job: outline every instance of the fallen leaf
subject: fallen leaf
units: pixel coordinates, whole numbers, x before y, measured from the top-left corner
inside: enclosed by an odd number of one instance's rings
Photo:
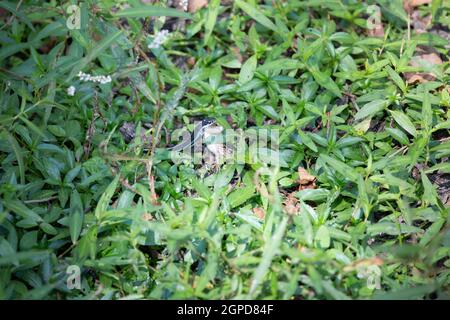
[[[252,209],[253,213],[260,219],[263,220],[265,216],[265,212],[263,208],[260,207],[256,207]]]
[[[298,169],[299,179],[299,183],[303,185],[308,184],[314,181],[315,181],[316,177],[313,176],[306,171],[307,170],[302,167],[299,167]]]
[[[403,2],[403,6],[406,12],[411,13],[414,7],[416,7],[424,4],[428,4],[432,2],[432,0],[404,0]]]
[[[243,62],[243,58],[239,48],[235,46],[233,46],[232,48],[231,46],[231,51],[238,61],[241,63]]]
[[[435,34],[444,39],[446,39],[448,44],[444,46],[446,49],[450,49],[450,32],[446,32],[448,31],[441,29],[437,29],[439,30],[431,30],[430,33]]]
[[[46,54],[52,50],[57,42],[57,39],[54,37],[50,37],[49,40],[44,43],[43,44],[39,49],[39,52],[45,54]]]
[[[145,221],[149,221],[153,220],[153,219],[152,215],[148,213],[144,213],[143,215],[142,213],[142,219]]]
[[[6,9],[0,8],[0,17],[3,17],[1,18],[8,16],[9,13]]]
[[[427,31],[426,29],[431,25],[432,17],[433,16],[429,15],[422,17],[421,18],[419,10],[414,10],[411,16],[411,20],[414,31],[419,34],[424,33],[428,32]]]
[[[299,213],[300,209],[300,204],[298,200],[295,196],[294,193],[288,193],[283,203],[285,212],[290,215],[295,215]]]
[[[383,265],[384,261],[380,258],[376,256],[375,257],[367,259],[358,260],[344,267],[343,271],[345,272],[349,272],[355,270],[359,267],[367,267],[373,265],[379,266]]]
[[[189,0],[188,11],[191,12],[195,12],[204,7],[208,5],[208,1],[206,0]]]
[[[299,188],[299,190],[308,189],[315,189],[316,187],[315,183],[316,177],[315,177],[307,172],[304,168],[300,167],[298,169],[299,180],[298,180],[300,185]]]
[[[418,56],[414,56],[411,60],[409,64],[414,67],[422,67],[426,66],[439,65],[443,63],[440,57],[435,53],[431,53],[429,54],[423,54]],[[417,82],[422,83],[434,80],[437,77],[433,73],[429,72],[406,72],[404,75],[406,82],[410,84]]]
[[[196,62],[196,61],[195,57],[189,57],[187,60],[187,64],[190,66],[194,66]]]
[[[432,64],[441,64],[443,63],[440,57],[435,53],[431,53],[429,54],[424,54],[420,56],[416,56],[412,58],[411,63],[412,66],[420,66],[421,59]]]
[[[382,23],[381,14],[381,10],[376,10],[378,11],[375,11],[373,16],[371,16],[368,20],[368,24],[370,27],[368,31],[368,35],[372,37],[384,37],[384,27]]]
[[[410,3],[408,4],[414,7],[419,6],[425,4],[431,3],[433,1],[431,0],[405,0],[404,2]]]

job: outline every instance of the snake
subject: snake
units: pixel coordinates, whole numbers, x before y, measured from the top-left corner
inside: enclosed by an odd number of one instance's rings
[[[202,137],[205,132],[205,130],[216,122],[215,119],[209,118],[205,118],[196,125],[192,134],[190,140],[183,141],[180,143],[172,147],[167,148],[167,150],[172,151],[180,151],[191,147]]]

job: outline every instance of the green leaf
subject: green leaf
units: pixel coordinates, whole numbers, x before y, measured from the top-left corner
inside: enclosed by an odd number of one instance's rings
[[[320,71],[316,68],[314,67],[310,67],[312,68],[309,68],[310,73],[312,74],[314,78],[319,84],[320,85],[325,88],[331,92],[336,96],[340,98],[342,97],[342,95],[341,91],[334,81],[333,81],[331,77]]]
[[[394,82],[401,90],[404,93],[406,93],[407,89],[406,85],[403,80],[398,73],[393,70],[390,66],[386,66],[385,68],[388,73],[390,77]]]
[[[249,4],[243,1],[239,0],[235,0],[235,4],[239,7],[247,14],[253,19],[267,28],[273,30],[271,31],[277,32],[277,29],[275,24],[260,11],[256,8]]]
[[[321,225],[318,230],[315,237],[315,240],[319,248],[325,249],[329,247],[330,245],[330,240],[331,240],[329,231],[328,229],[325,225]]]
[[[113,16],[118,17],[133,18],[156,17],[163,16],[185,18],[191,18],[191,14],[172,8],[167,8],[156,6],[144,5],[146,6],[139,6],[132,8],[127,8],[119,11],[113,14]]]
[[[430,100],[430,96],[429,92],[425,91],[423,96],[422,111],[422,127],[426,130],[431,131],[433,113]]]
[[[310,133],[306,132],[306,133],[299,129],[298,132],[302,142],[303,143],[314,152],[318,152],[317,146],[315,144],[308,134]]]
[[[422,171],[421,172],[421,179],[424,190],[423,194],[422,199],[425,203],[432,204],[437,204],[437,195],[436,191],[434,187],[428,178],[426,174]]]
[[[230,193],[227,198],[229,202],[232,209],[242,204],[255,195],[255,186],[253,185],[249,185],[242,188],[237,189]]]
[[[130,78],[133,83],[133,84],[144,96],[146,98],[151,102],[155,104],[156,104],[156,99],[154,96],[154,94],[150,89],[145,81],[141,75],[131,76]]]
[[[76,243],[81,232],[83,220],[84,213],[83,211],[83,207],[79,193],[75,190],[71,193],[70,202],[70,208],[69,227],[70,235],[72,243]]]
[[[24,152],[21,148],[14,136],[7,132],[8,140],[12,148],[18,164],[19,168],[20,181],[23,186],[25,183],[25,167],[23,157]]]
[[[252,79],[254,75],[256,69],[257,63],[257,59],[256,55],[254,55],[248,59],[243,65],[240,71],[239,76],[239,82],[242,84],[246,83]]]
[[[423,298],[426,295],[431,293],[436,290],[436,286],[427,284],[428,285],[421,285],[402,288],[391,291],[385,292],[380,292],[373,296],[373,299],[378,300],[415,300]]]
[[[2,61],[8,57],[12,55],[25,49],[29,48],[29,44],[27,43],[16,43],[18,44],[14,44],[3,46],[0,50],[0,61]]]
[[[118,174],[110,184],[102,195],[99,201],[95,210],[95,215],[98,220],[101,220],[101,217],[104,212],[106,212],[109,206],[110,201],[117,187],[119,179],[119,178]]]
[[[15,9],[21,5],[19,4],[18,6],[16,3],[12,3],[7,1],[0,1],[0,8],[2,8],[11,12],[12,13],[28,26],[32,31],[36,31],[35,30],[29,18],[21,13]]]
[[[300,204],[302,212],[308,213],[309,216],[314,223],[316,223],[318,220],[318,216],[315,210],[310,206],[303,201],[300,201]]]
[[[371,235],[387,234],[390,235],[396,236],[402,234],[406,234],[417,233],[422,231],[423,230],[417,227],[405,225],[404,224],[400,225],[390,222],[381,222],[367,226],[367,233]]]
[[[3,201],[4,206],[9,210],[12,211],[25,219],[29,219],[34,222],[42,222],[43,220],[39,215],[30,209],[21,202],[17,200],[10,200],[6,201]]]
[[[208,11],[206,19],[205,26],[204,44],[207,44],[215,26],[220,6],[220,0],[213,0],[209,3],[208,7]]]
[[[65,83],[70,83],[73,77],[77,74],[87,65],[92,61],[98,57],[103,51],[111,47],[112,44],[122,35],[122,31],[120,30],[116,32],[109,35],[103,39],[87,54],[85,58],[81,59],[75,66],[72,70],[67,79]]]
[[[439,170],[443,172],[444,173],[450,173],[450,163],[446,162],[448,163],[439,163],[429,168],[424,171],[426,173],[430,173],[434,171]]]
[[[395,128],[386,128],[385,130],[396,140],[404,145],[408,145],[409,144],[409,140],[407,136],[402,130]]]
[[[40,228],[46,233],[50,235],[57,235],[58,233],[57,229],[52,226],[51,224],[44,222],[43,221],[40,225]]]
[[[50,254],[50,250],[41,250],[39,251],[32,251],[18,252],[12,255],[9,255],[0,257],[0,265],[6,265],[11,264],[16,261],[23,262],[28,261],[32,259],[42,258],[47,256]]]
[[[409,118],[406,114],[400,111],[389,111],[392,115],[395,121],[404,129],[409,133],[415,137],[417,136],[417,132],[413,124]]]
[[[258,266],[255,270],[253,274],[249,291],[249,298],[254,298],[258,288],[269,269],[271,265],[272,261],[276,254],[280,246],[288,224],[289,217],[284,216],[278,225],[277,223],[276,229],[274,233],[269,240],[264,245],[263,251],[263,255],[260,262]]]
[[[305,189],[296,193],[296,197],[303,201],[313,201],[318,202],[326,200],[329,196],[331,192],[327,189]]]
[[[38,127],[32,122],[30,121],[26,118],[22,116],[20,116],[19,119],[23,121],[31,131],[32,131],[41,137],[45,140],[49,140],[49,139],[45,133]]]
[[[437,220],[429,227],[420,240],[419,244],[423,246],[425,246],[434,239],[439,232],[443,226],[445,222],[445,219],[441,218],[440,218]]]
[[[92,225],[87,231],[81,238],[79,241],[77,248],[77,255],[80,260],[84,259],[88,257],[92,258],[90,259],[95,259],[97,251],[97,240],[98,228],[96,225]]]
[[[250,225],[257,230],[261,232],[262,230],[262,223],[260,219],[251,211],[247,209],[242,209],[238,212],[235,212],[234,215],[240,219],[241,219]]]
[[[236,167],[235,165],[226,165],[216,176],[216,178],[214,182],[214,189],[216,190],[221,188],[225,186],[230,182],[233,177]]]
[[[299,61],[294,59],[282,58],[283,59],[278,59],[273,61],[267,62],[263,65],[259,66],[257,70],[261,72],[274,70],[277,71],[282,70],[286,70],[299,69],[304,67],[304,64]]]
[[[385,109],[387,105],[387,101],[378,99],[365,104],[355,115],[355,120],[360,120],[369,117],[371,117]]]
[[[348,242],[351,241],[352,237],[350,234],[339,229],[331,227],[327,227],[330,234],[330,237],[337,240],[346,241]]]
[[[344,177],[349,179],[354,182],[357,182],[359,178],[359,174],[351,167],[344,163],[336,159],[330,157],[324,154],[321,154],[320,157],[321,158]]]
[[[194,177],[192,180],[192,184],[193,188],[197,191],[200,196],[206,199],[208,199],[210,198],[212,194],[208,187],[203,184],[200,180]]]
[[[81,169],[81,167],[82,166],[78,165],[77,166],[68,171],[65,176],[63,182],[66,184],[71,183],[79,173]]]
[[[258,105],[256,108],[267,116],[277,120],[279,119],[279,116],[275,109],[272,106],[268,105]]]

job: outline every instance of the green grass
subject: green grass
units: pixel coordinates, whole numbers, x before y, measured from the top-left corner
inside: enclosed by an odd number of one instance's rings
[[[188,14],[168,8],[165,0],[143,9],[140,1],[85,0],[80,10],[81,29],[69,30],[66,25],[68,1],[29,1],[17,3],[0,1],[0,71],[0,299],[181,299],[186,298],[209,299],[448,299],[450,274],[449,185],[450,113],[448,41],[432,31],[449,27],[449,5],[439,0],[419,8],[421,15],[434,15],[427,33],[415,34],[401,1],[221,1],[212,0],[207,8]],[[187,162],[175,163],[157,152],[167,145],[168,133],[204,117],[212,117],[224,128],[278,131],[280,167],[246,156],[245,163],[227,163],[213,169]],[[368,5],[381,5],[385,37],[367,37]],[[443,64],[412,67],[408,62],[425,47],[443,57]],[[82,290],[67,288],[68,266],[80,266]],[[423,83],[407,83],[405,72],[433,72],[434,80]],[[111,75],[111,83],[82,82],[77,76],[80,71],[94,75]],[[160,48],[148,49],[156,32],[170,28],[170,37]],[[136,138],[127,143],[121,129],[125,123],[137,124]],[[313,183],[299,185],[299,166],[316,178]],[[144,151],[140,132],[152,138],[153,145]],[[75,86],[75,96],[67,95],[68,86]]]

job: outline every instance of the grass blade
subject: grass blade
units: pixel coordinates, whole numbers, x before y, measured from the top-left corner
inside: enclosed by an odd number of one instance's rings
[[[251,284],[249,292],[249,297],[254,298],[257,290],[264,277],[268,271],[270,267],[272,261],[275,256],[277,251],[279,247],[283,236],[286,230],[287,225],[289,218],[286,216],[284,216],[270,240],[271,241],[266,242],[263,251],[264,252],[260,263],[254,273]]]
[[[18,143],[14,136],[7,132],[8,138],[8,140],[12,148],[18,163],[19,169],[20,181],[23,186],[25,183],[25,167],[23,157],[24,152]]]
[[[242,10],[246,13],[253,19],[262,25],[271,30],[275,32],[277,32],[277,28],[275,24],[259,10],[251,5],[243,1],[239,0],[235,0],[235,4]]]

